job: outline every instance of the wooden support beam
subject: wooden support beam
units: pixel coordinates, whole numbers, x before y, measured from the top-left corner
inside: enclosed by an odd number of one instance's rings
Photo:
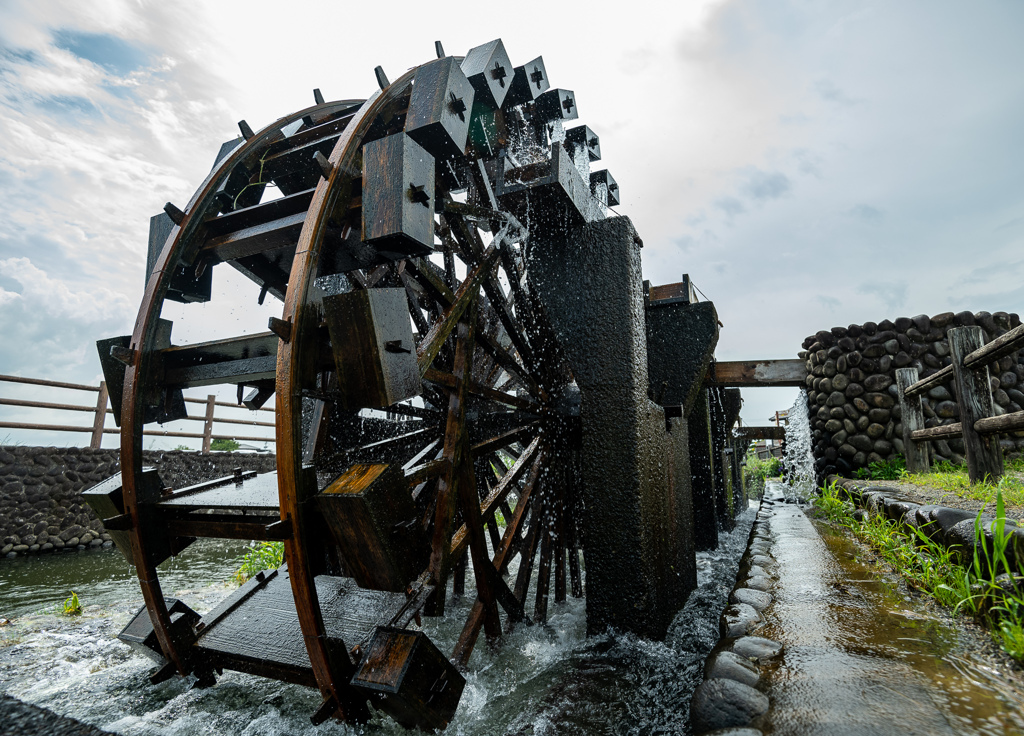
[[[953,379],[953,369],[951,365],[945,367],[928,377],[921,379],[911,386],[906,389],[906,394],[909,396],[917,395],[933,388]]]
[[[952,439],[962,436],[962,424],[958,422],[952,424],[923,429],[915,430],[911,436],[913,440],[919,443],[929,441],[943,439]]]
[[[738,387],[775,386],[781,387],[790,386],[804,387],[807,374],[805,361],[794,359],[780,359],[782,360],[717,362],[709,372],[708,383],[721,386]]]
[[[1019,411],[998,416],[981,419],[975,422],[974,428],[979,434],[986,435],[1014,432],[1024,430],[1024,411]]]
[[[751,440],[760,439],[785,440],[785,426],[743,426],[735,429],[735,437]]]
[[[972,484],[983,481],[996,482],[1003,475],[1003,461],[1002,452],[997,435],[980,435],[975,429],[975,422],[993,416],[994,408],[988,366],[973,370],[964,365],[965,358],[983,347],[983,330],[977,326],[952,328],[947,332],[954,372],[954,379],[966,453],[969,480]]]
[[[1019,325],[964,357],[964,364],[967,368],[976,369],[982,365],[988,365],[1004,356],[1011,355],[1024,347],[1024,325]]]
[[[903,432],[904,452],[907,470],[912,473],[927,473],[930,467],[930,445],[926,442],[920,442],[914,438],[914,432],[925,428],[921,394],[907,395],[907,389],[918,382],[918,369],[911,367],[896,369],[896,376],[901,413]]]
[[[101,447],[108,402],[108,393],[107,386],[105,381],[101,381],[96,407],[90,447],[97,450]]]

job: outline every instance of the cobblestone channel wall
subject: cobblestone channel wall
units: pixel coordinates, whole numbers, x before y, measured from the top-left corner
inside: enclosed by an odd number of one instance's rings
[[[902,427],[895,378],[896,368],[915,366],[923,379],[951,363],[947,335],[949,328],[978,324],[984,330],[986,343],[1021,323],[1018,315],[1004,312],[949,312],[930,317],[922,315],[834,328],[805,338],[799,357],[807,361],[807,390],[815,463],[819,476],[837,473],[846,475],[873,462],[885,460],[903,452]],[[989,367],[996,415],[1024,409],[1024,366],[1019,352]],[[952,381],[929,390],[923,401],[927,428],[959,422],[959,413]],[[964,445],[961,439],[933,441],[933,461],[963,462]],[[1015,453],[1024,449],[1024,437],[1002,438],[1004,452]]]
[[[110,545],[110,537],[105,532],[99,519],[81,496],[82,491],[119,471],[119,450],[110,449],[4,446],[0,448],[0,556]],[[217,453],[207,455],[191,452],[172,451],[166,452],[148,451],[144,453],[144,464],[156,467],[164,484],[176,488],[230,474],[235,467],[262,472],[276,469],[276,458],[272,455]]]

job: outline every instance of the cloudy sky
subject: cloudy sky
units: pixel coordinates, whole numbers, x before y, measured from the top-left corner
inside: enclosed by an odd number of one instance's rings
[[[372,69],[380,63],[391,77],[432,58],[434,39],[453,55],[500,35],[515,64],[543,54],[554,85],[575,90],[582,119],[601,136],[604,162],[622,186],[622,207],[644,238],[644,275],[655,283],[675,282],[685,271],[714,303],[724,324],[717,357],[724,360],[794,357],[805,335],[835,325],[959,309],[1024,312],[1024,42],[1024,4],[1017,2],[905,2],[704,0],[700,2],[492,3],[315,3],[91,1],[0,0],[0,373],[92,383],[100,379],[94,340],[131,331],[143,284],[148,219],[169,200],[183,205],[208,171],[220,143],[236,135],[239,118],[257,128],[310,103],[316,86],[330,99],[364,97],[376,89]],[[795,399],[794,390],[746,391],[744,422],[758,425]],[[0,396],[38,396],[54,402],[69,399],[0,383]],[[50,417],[33,420],[83,424],[82,417]],[[41,438],[12,432],[7,439],[34,444]],[[72,443],[82,438],[55,434],[48,442]],[[217,273],[219,289],[230,291],[233,282]],[[0,417],[29,417],[3,406]]]

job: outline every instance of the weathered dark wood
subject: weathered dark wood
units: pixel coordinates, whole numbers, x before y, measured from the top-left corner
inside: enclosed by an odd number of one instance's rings
[[[918,442],[932,441],[933,440],[959,438],[962,434],[962,426],[960,422],[952,423],[952,424],[917,430],[913,433],[912,438]]]
[[[906,395],[911,396],[923,393],[935,387],[952,380],[954,376],[953,367],[951,365],[943,368],[929,376],[916,382],[916,383],[906,389]]]
[[[983,481],[996,482],[1003,474],[1003,459],[998,437],[994,435],[980,435],[975,429],[975,422],[993,416],[993,403],[988,366],[974,370],[964,367],[964,358],[983,346],[983,332],[979,326],[952,328],[947,332],[954,371],[954,380],[962,427],[970,482],[975,483]]]
[[[404,477],[397,466],[381,464],[355,464],[317,495],[318,504],[344,560],[346,572],[356,579],[361,587],[377,590],[404,592],[408,586],[426,566],[428,557],[427,547],[417,523],[417,512]]]
[[[742,426],[735,429],[735,436],[741,438],[751,440],[760,439],[785,440],[785,432],[786,428],[783,426]]]
[[[918,382],[918,372],[915,367],[896,369],[896,378],[901,411],[901,421],[903,430],[904,453],[907,471],[914,473],[927,473],[930,467],[930,445],[926,442],[919,442],[914,437],[915,432],[925,428],[921,394],[907,395],[907,389]]]
[[[412,138],[401,132],[365,144],[363,148],[363,241],[397,258],[409,255],[423,255],[433,251],[435,166],[434,157]]]
[[[1014,432],[1018,432],[1024,430],[1024,411],[1019,411],[998,416],[984,418],[976,421],[974,427],[976,432],[983,435],[988,435]]]
[[[709,375],[709,382],[722,386],[737,387],[772,386],[804,386],[807,374],[805,361],[793,359],[781,360],[716,362],[713,366],[713,370]]]
[[[466,681],[458,671],[430,641],[423,632],[398,629],[390,627],[378,627],[367,647],[364,658],[352,681],[355,686],[372,696],[376,707],[407,728],[420,728],[428,731],[443,730],[454,715]]]
[[[1008,355],[1012,355],[1024,347],[1024,325],[1019,325],[964,357],[964,366],[971,369],[977,369],[983,365],[987,365]]]
[[[402,288],[375,288],[358,290],[326,297],[322,301],[337,372],[337,401],[344,410],[352,410],[368,407],[383,408],[421,394],[420,376],[414,351],[415,345],[407,309],[407,296]]]
[[[422,377],[435,359],[441,347],[447,339],[469,305],[477,296],[481,284],[487,277],[497,260],[498,252],[492,245],[481,262],[474,267],[453,296],[451,304],[447,307],[443,316],[422,339],[417,348],[417,359]]]
[[[537,470],[537,458],[534,457],[541,439],[537,437],[531,443],[488,495],[480,505],[480,514],[482,519],[487,520],[493,518],[495,511],[515,487],[515,484],[528,467],[532,468],[532,472]],[[464,524],[452,537],[451,550],[451,557],[457,557],[466,549],[467,541],[467,532]],[[533,481],[527,480],[526,489],[530,488],[535,479],[535,474],[531,474]],[[528,493],[528,489],[519,493]],[[509,523],[508,516],[505,521]]]

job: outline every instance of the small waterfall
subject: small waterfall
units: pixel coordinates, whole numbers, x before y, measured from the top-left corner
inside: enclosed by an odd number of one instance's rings
[[[812,452],[812,441],[806,391],[801,390],[788,415],[789,419],[785,429],[786,454],[785,459],[788,471],[789,489],[793,496],[800,498],[809,498],[815,487],[815,477],[814,458]]]

